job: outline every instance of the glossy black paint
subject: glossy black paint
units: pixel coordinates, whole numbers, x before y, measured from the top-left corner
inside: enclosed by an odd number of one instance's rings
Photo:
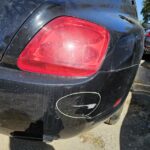
[[[34,11],[37,8],[42,4],[42,1],[40,0],[21,0],[23,1],[15,0],[0,0],[0,58],[2,57],[4,52],[6,49],[8,45],[11,41],[13,37],[21,26],[30,16]]]
[[[107,0],[103,1],[99,0],[50,0],[46,2],[42,0],[40,1],[32,0],[33,3],[35,3],[34,8],[30,9],[30,16],[24,18],[24,23],[14,20],[17,25],[15,32],[1,52],[3,55],[0,65],[0,127],[5,133],[22,138],[31,138],[49,140],[60,138],[65,138],[70,137],[90,128],[100,121],[105,119],[122,106],[130,88],[134,78],[141,58],[143,54],[143,30],[137,21],[136,10],[135,5],[133,0],[120,0],[116,2],[115,0]],[[42,27],[50,21],[59,16],[72,16],[80,18],[105,26],[109,31],[111,35],[111,39],[107,54],[102,67],[95,75],[87,78],[68,78],[24,72],[18,69],[16,65],[17,58],[23,49]],[[87,111],[87,107],[83,106],[89,104],[94,102],[97,105],[91,109],[93,111]],[[113,106],[120,97],[122,100],[120,105],[115,108]],[[26,0],[28,1],[18,7],[28,7],[31,0]],[[92,96],[92,93],[98,93],[100,96],[100,103],[99,105],[97,96]],[[74,94],[72,103],[68,98],[72,94]],[[57,105],[59,100],[63,100],[60,106]],[[21,20],[22,14],[18,15]],[[7,26],[7,30],[12,29]],[[2,34],[4,39],[6,36]],[[91,97],[95,98],[92,101]],[[4,45],[1,43],[0,47]],[[67,103],[68,100],[71,104]]]

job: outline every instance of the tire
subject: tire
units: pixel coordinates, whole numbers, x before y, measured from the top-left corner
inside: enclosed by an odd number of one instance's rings
[[[147,54],[147,56],[145,53],[142,59],[148,62],[150,62],[150,55]]]

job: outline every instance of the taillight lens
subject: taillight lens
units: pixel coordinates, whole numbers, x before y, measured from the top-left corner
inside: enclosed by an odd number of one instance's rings
[[[105,28],[90,22],[80,19],[72,17],[60,17],[53,20],[43,27],[34,37],[28,44],[25,48],[20,55],[18,59],[17,64],[20,69],[25,71],[45,74],[49,74],[61,76],[89,76],[95,74],[101,66],[107,52],[110,36],[108,31]]]
[[[150,33],[149,31],[146,35],[146,36],[150,37]]]

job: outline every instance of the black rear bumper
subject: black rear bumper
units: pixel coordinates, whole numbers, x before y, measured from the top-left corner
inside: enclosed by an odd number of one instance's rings
[[[39,139],[43,139],[43,135],[46,141],[48,140],[61,137],[62,138],[70,137],[75,135],[86,129],[88,129],[96,123],[105,119],[108,117],[122,105],[130,88],[136,72],[138,65],[136,65],[131,67],[120,70],[105,72],[100,72],[93,77],[80,79],[70,79],[58,78],[50,76],[46,76],[23,72],[12,69],[8,69],[1,67],[0,68],[1,75],[0,80],[0,123],[2,131],[5,127],[5,133],[13,135],[13,136],[25,138],[25,137]],[[116,107],[114,107],[115,102],[119,99],[121,99],[121,103]]]

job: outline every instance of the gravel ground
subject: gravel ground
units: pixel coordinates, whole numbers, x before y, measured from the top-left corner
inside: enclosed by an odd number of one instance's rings
[[[92,130],[89,131],[71,139],[55,141],[49,144],[41,143],[43,142],[27,141],[10,138],[6,136],[2,135],[0,135],[0,150],[75,150],[130,150],[149,150],[150,148],[150,97],[150,93],[146,92],[140,91],[138,86],[138,91],[133,92],[133,94],[130,93],[127,98],[126,102],[124,106],[123,112],[119,121],[116,125],[108,126],[110,125],[101,124]],[[145,66],[142,66],[142,70],[143,72]],[[150,70],[146,73],[150,74]],[[148,64],[150,63],[146,63],[146,67]],[[146,80],[149,80],[147,83],[149,82],[150,78]],[[138,78],[138,82],[139,84],[139,80]]]

